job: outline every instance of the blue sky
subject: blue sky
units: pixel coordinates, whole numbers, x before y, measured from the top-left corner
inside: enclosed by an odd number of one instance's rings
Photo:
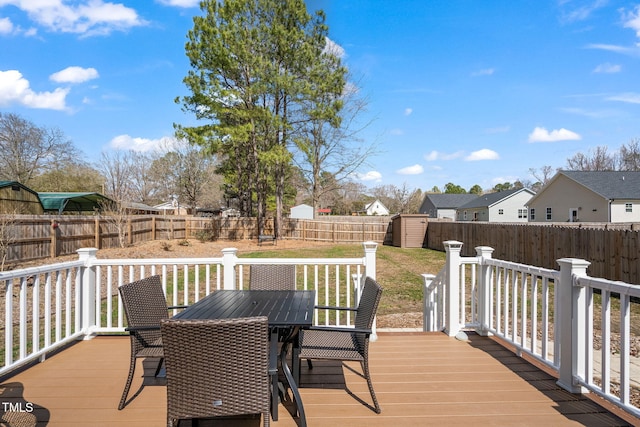
[[[369,104],[361,122],[370,122],[359,137],[378,146],[379,155],[372,157],[356,178],[369,187],[392,184],[425,190],[451,182],[467,189],[476,184],[488,190],[498,183],[532,179],[529,168],[564,167],[568,157],[606,145],[611,153],[640,135],[640,1],[590,0],[515,1],[511,0],[459,0],[437,1],[411,0],[307,0],[308,9],[325,9],[330,38],[345,52],[343,58]],[[192,0],[38,0],[0,0],[0,112],[16,113],[38,125],[59,127],[84,153],[88,162],[98,162],[101,151],[119,149],[150,150],[172,139],[174,122],[192,124],[172,100],[187,93],[182,81],[189,68],[183,47],[199,2]]]

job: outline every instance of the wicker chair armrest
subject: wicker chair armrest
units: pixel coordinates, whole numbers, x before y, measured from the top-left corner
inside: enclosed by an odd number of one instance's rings
[[[325,309],[343,311],[353,311],[353,312],[357,311],[357,307],[349,307],[329,306],[318,306],[320,305],[313,307],[316,309]]]
[[[156,325],[158,326],[143,326],[131,327],[127,327],[126,326],[125,331],[131,332],[142,331],[147,331],[160,330],[160,325]]]
[[[313,326],[306,329],[310,330],[323,331],[331,332],[354,333],[362,333],[368,335],[372,333],[372,329],[350,328],[341,327],[319,326]]]

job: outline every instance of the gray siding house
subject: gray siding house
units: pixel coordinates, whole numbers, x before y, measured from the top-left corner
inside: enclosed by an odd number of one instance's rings
[[[528,211],[526,206],[529,201],[536,193],[528,188],[519,188],[500,192],[484,194],[469,202],[457,209],[457,221],[464,221],[512,222],[528,222]]]
[[[434,194],[426,194],[419,210],[419,214],[425,214],[432,218],[437,218],[441,219],[445,218],[455,220],[457,208],[479,197],[475,194],[448,194],[436,193]]]
[[[640,172],[632,171],[560,171],[527,203],[530,211],[530,222],[640,222]]]

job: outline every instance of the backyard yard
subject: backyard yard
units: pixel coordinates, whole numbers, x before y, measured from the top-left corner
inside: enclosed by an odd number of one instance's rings
[[[422,288],[423,280],[421,274],[426,273],[436,274],[443,268],[445,261],[445,253],[421,248],[401,248],[379,244],[376,257],[377,263],[377,279],[384,288],[384,293],[379,307],[377,324],[379,328],[395,327],[422,327]],[[259,246],[257,241],[248,240],[203,242],[194,240],[159,240],[142,243],[131,247],[98,250],[97,258],[185,258],[219,257],[222,249],[231,247],[238,248],[238,257],[262,258],[267,257],[288,258],[361,257],[365,255],[362,244],[344,244],[322,243],[292,240],[281,240],[274,244],[264,244]],[[54,263],[77,259],[77,256],[67,256],[15,266],[19,268],[47,263]]]

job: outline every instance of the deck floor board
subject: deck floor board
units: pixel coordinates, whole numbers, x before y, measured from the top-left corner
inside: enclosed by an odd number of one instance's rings
[[[584,395],[574,395],[561,389],[553,376],[521,358],[492,339],[471,334],[468,342],[458,341],[443,334],[401,333],[379,333],[379,339],[370,345],[370,359],[373,382],[383,412],[377,415],[361,402],[371,402],[365,380],[338,363],[316,361],[311,371],[304,362],[300,388],[309,427],[364,426],[370,427],[385,426],[399,427],[416,426],[609,426],[640,425],[640,421]],[[2,402],[21,402],[36,405],[33,413],[3,413],[0,406],[0,422],[10,417],[37,418],[39,426],[92,426],[166,426],[166,388],[162,385],[146,385],[124,410],[118,412],[117,407],[128,369],[129,353],[128,337],[105,337],[79,342],[1,383]],[[279,420],[270,424],[276,427],[295,427],[297,423],[290,413],[291,403],[286,401],[280,404]],[[223,423],[230,426],[257,426],[261,423],[256,419]],[[140,368],[132,386],[132,395],[140,388],[143,381]],[[346,364],[356,370],[360,364]]]

